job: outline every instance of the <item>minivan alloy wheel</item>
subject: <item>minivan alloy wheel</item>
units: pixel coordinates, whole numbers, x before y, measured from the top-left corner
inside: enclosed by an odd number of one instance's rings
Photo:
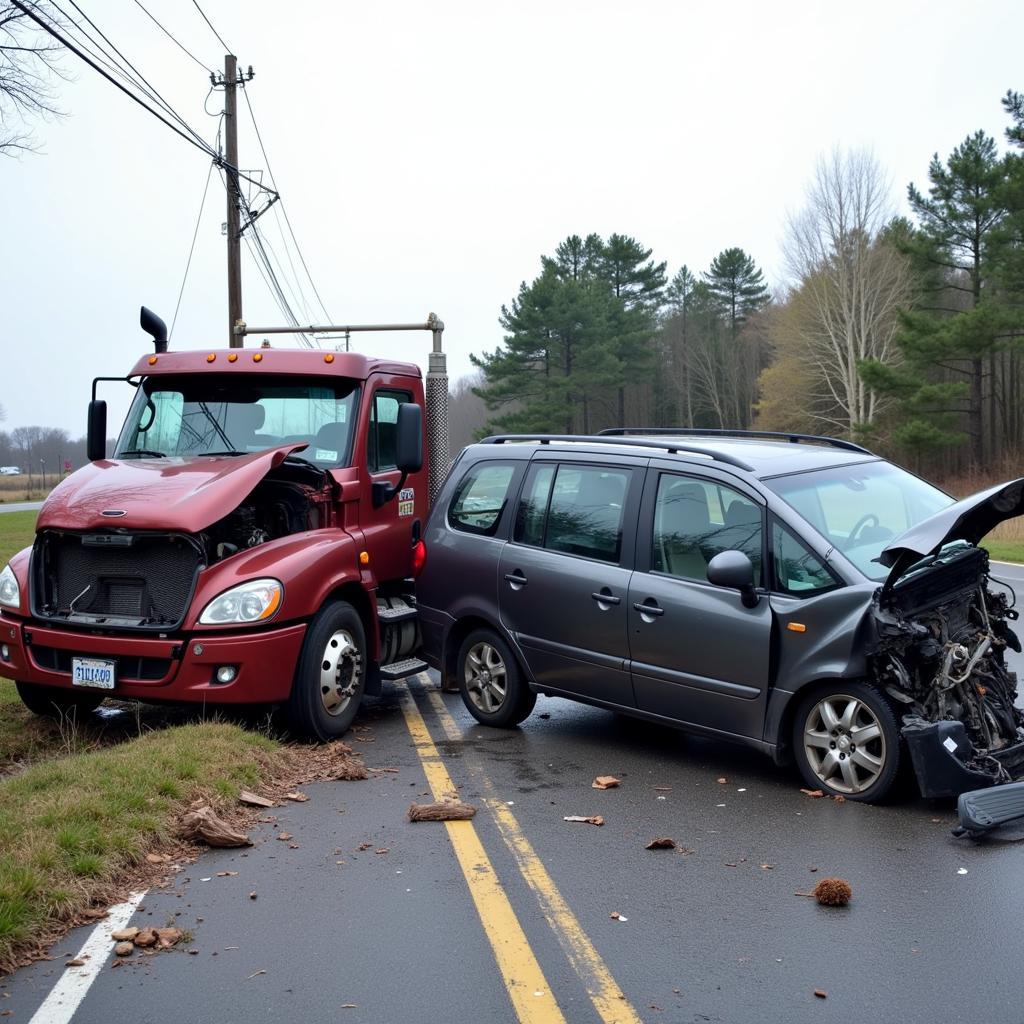
[[[808,764],[819,780],[837,792],[855,794],[863,792],[876,783],[885,768],[887,752],[884,732],[877,716],[865,702],[849,694],[835,693],[824,697],[812,706],[805,720],[803,731],[803,742]]]
[[[489,642],[479,642],[469,649],[465,659],[465,680],[466,690],[470,698],[479,709],[487,713],[492,713],[498,710],[506,699],[507,689],[507,670],[501,655]]]
[[[326,644],[321,661],[320,682],[321,699],[325,711],[333,717],[343,713],[358,690],[361,672],[361,659],[359,650],[351,634],[347,630],[341,629],[333,633]]]

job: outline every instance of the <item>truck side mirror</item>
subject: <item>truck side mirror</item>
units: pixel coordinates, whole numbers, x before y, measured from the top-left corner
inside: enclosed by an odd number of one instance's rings
[[[754,569],[750,558],[740,550],[729,550],[721,552],[709,561],[707,567],[707,578],[710,583],[719,586],[739,590],[744,607],[752,608],[758,604],[759,598],[754,585]]]
[[[87,434],[87,457],[91,462],[106,459],[106,438],[107,410],[105,401],[93,399],[89,404],[88,411]]]
[[[396,441],[396,466],[404,474],[417,472],[422,468],[423,456],[423,423],[422,408],[416,404],[407,402],[400,405],[397,410]]]

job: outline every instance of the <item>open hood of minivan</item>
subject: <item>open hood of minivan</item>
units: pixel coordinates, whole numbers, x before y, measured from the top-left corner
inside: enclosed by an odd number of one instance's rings
[[[284,445],[258,452],[226,457],[209,456],[153,458],[108,459],[90,463],[67,478],[48,497],[41,510],[36,528],[84,531],[106,528],[155,529],[197,533],[231,513],[270,471],[280,465],[287,456],[308,447],[306,443]]]
[[[944,545],[960,539],[974,546],[1001,522],[1024,514],[1024,477],[992,487],[948,506],[898,536],[884,548],[878,559],[881,564],[892,569],[887,582],[888,587],[918,561],[937,552]]]

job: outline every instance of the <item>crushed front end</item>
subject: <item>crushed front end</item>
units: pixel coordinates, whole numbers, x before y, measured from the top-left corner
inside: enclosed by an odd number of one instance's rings
[[[1008,623],[1018,617],[1008,594],[991,586],[988,553],[966,541],[955,541],[878,590],[872,604],[875,638],[868,657],[875,680],[902,710],[902,729],[924,797],[942,797],[1012,781],[1024,774],[1024,713],[1016,707],[1018,678],[1006,666],[1006,648],[1021,652],[1020,642]]]

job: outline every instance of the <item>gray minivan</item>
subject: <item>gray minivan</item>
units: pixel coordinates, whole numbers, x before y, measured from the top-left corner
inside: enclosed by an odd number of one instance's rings
[[[528,717],[540,692],[755,746],[782,763],[794,757],[808,785],[852,799],[877,801],[890,787],[908,750],[923,793],[934,797],[1010,780],[1024,765],[1024,715],[1015,707],[1016,678],[1005,665],[1005,648],[1021,649],[1007,621],[1017,617],[1004,591],[989,588],[987,553],[976,545],[998,521],[1024,512],[1024,481],[1014,481],[960,501],[857,445],[837,439],[721,431],[641,431],[588,436],[510,435],[489,438],[462,451],[437,498],[424,534],[427,556],[417,587],[424,656],[483,724],[511,727]]]

